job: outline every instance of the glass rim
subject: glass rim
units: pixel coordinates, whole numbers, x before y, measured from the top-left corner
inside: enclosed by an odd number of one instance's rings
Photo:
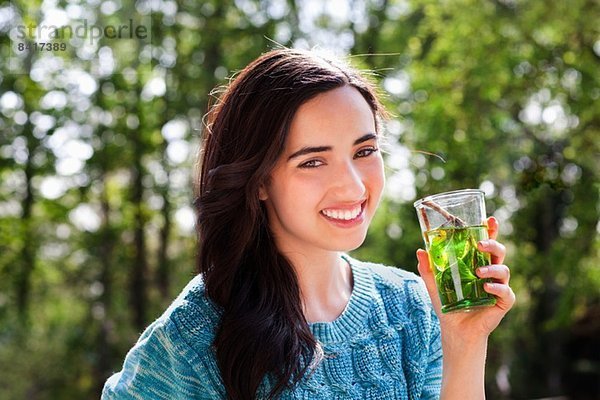
[[[460,190],[455,190],[429,195],[417,200],[413,203],[413,207],[416,208],[420,206],[423,202],[429,200],[433,201],[450,197],[458,195],[479,194],[485,198],[485,192],[480,189],[458,189]]]

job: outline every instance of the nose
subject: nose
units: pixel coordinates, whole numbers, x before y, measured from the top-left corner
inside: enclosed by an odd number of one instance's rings
[[[366,189],[361,171],[357,167],[352,161],[346,161],[336,168],[332,181],[332,189],[335,196],[340,200],[354,201],[363,198],[366,191]]]

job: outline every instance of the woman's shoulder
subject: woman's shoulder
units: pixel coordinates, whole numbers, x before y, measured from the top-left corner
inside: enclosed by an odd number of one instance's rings
[[[411,286],[415,285],[420,286],[424,285],[422,278],[414,273],[404,269],[393,266],[377,263],[359,260],[348,256],[345,256],[353,266],[364,269],[375,279],[376,283],[380,283],[385,285],[400,286]]]
[[[350,261],[356,268],[362,269],[370,275],[375,288],[379,293],[385,302],[394,302],[396,305],[401,304],[410,308],[431,309],[431,302],[422,278],[414,273],[398,267],[377,263],[362,261],[351,258]],[[399,298],[402,300],[398,303]]]
[[[210,300],[206,293],[204,282],[201,275],[197,275],[188,283],[163,314],[160,318],[173,324],[177,329],[179,334],[186,342],[208,346],[212,344],[216,329],[222,312],[219,306]]]
[[[414,273],[398,267],[382,264],[357,260],[357,263],[370,271],[377,277],[390,284],[397,285],[418,284],[423,281],[419,276]]]
[[[102,394],[102,399],[165,398],[221,398],[218,382],[218,376],[216,364],[212,358],[211,346],[218,312],[205,296],[204,287],[201,276],[197,276],[185,287],[164,313],[145,329],[134,346],[128,351],[121,371],[114,374],[106,381]]]

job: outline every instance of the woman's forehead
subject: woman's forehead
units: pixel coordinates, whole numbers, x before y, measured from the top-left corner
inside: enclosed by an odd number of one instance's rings
[[[373,111],[358,90],[351,86],[344,86],[320,94],[299,107],[292,121],[287,140],[288,146],[305,145],[307,141],[314,142],[314,144],[322,144],[329,139],[334,139],[338,140],[347,137],[353,141],[358,134],[362,135],[368,132],[375,132],[375,119]]]

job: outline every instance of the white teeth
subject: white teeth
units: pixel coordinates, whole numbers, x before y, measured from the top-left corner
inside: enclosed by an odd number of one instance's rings
[[[361,210],[361,206],[360,205],[351,210],[322,210],[323,214],[324,214],[330,218],[344,220],[351,220],[355,218],[360,214]]]

